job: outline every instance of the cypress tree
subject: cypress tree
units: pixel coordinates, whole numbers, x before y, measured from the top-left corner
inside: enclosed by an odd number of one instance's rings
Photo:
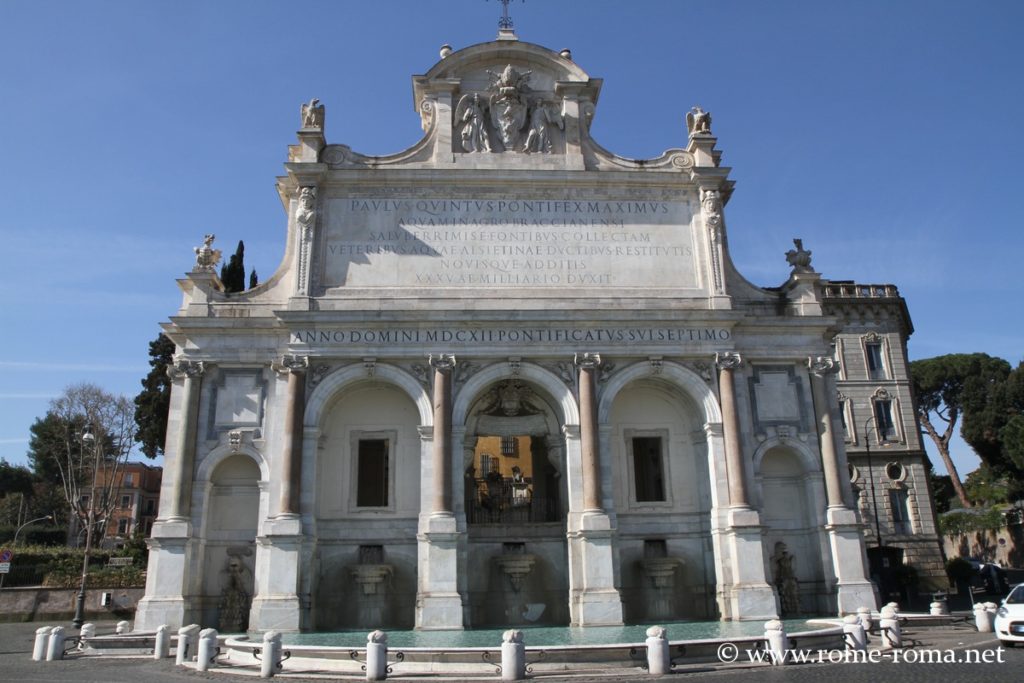
[[[232,293],[244,291],[245,285],[244,246],[244,242],[240,239],[235,253],[230,258],[229,262],[222,266],[220,278],[224,287],[225,293]]]
[[[258,283],[258,278],[255,269],[252,269],[249,279],[249,289],[252,289],[256,287]]]

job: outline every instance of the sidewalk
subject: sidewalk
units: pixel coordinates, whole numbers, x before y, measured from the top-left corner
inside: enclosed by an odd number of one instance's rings
[[[833,683],[839,678],[844,683],[876,683],[880,680],[971,682],[986,683],[1017,682],[1024,679],[1024,648],[1001,649],[1002,664],[994,661],[999,642],[990,634],[980,634],[966,624],[952,627],[905,629],[905,660],[929,650],[962,660],[967,651],[989,651],[992,664],[939,660],[929,663],[894,662],[892,653],[886,654],[875,663],[815,663],[781,666],[753,663],[694,665],[681,668],[669,676],[679,680],[709,676],[717,683],[736,681],[825,681]],[[194,680],[239,681],[240,676],[213,670],[206,673],[175,667],[172,659],[157,662],[146,658],[72,657],[60,662],[38,663],[30,660],[35,631],[44,623],[0,623],[0,670],[5,680],[20,683],[36,682],[63,683],[70,680],[79,683],[168,683]],[[614,683],[625,681],[650,681],[651,677],[640,668],[619,668],[575,674],[562,672],[531,676],[532,680],[550,683],[592,681]],[[408,681],[501,680],[498,675],[460,679],[423,676],[401,677],[400,666],[389,680]],[[321,676],[280,675],[282,682],[344,680],[335,675]],[[100,633],[113,632],[115,622],[96,622]],[[869,645],[877,649],[879,639],[875,635]]]

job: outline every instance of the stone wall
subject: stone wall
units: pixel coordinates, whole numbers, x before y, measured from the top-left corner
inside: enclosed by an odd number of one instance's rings
[[[3,588],[0,592],[0,622],[56,620],[70,620],[74,614],[78,589],[56,589],[37,587]],[[85,614],[87,619],[131,619],[135,612],[137,604],[144,594],[144,588],[132,588],[91,589],[86,592]],[[109,606],[100,606],[102,593],[111,593],[111,600]]]
[[[987,563],[995,563],[1005,567],[1024,568],[1024,525],[1015,524],[994,530],[974,531],[963,534],[952,534],[943,536],[944,549],[947,557],[971,557]]]

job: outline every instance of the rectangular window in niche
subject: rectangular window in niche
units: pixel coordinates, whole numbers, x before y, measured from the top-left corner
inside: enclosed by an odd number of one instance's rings
[[[883,361],[882,348],[881,342],[868,342],[865,346],[868,372],[869,379],[885,379],[886,375]]]
[[[892,400],[875,400],[875,414],[879,439],[883,441],[891,441],[896,440],[896,432],[892,414]]]
[[[389,476],[388,439],[360,439],[358,443],[357,500],[357,507],[388,507]]]
[[[636,498],[637,502],[654,502],[665,501],[665,492],[662,459],[662,437],[645,436],[632,438],[632,449],[635,489]]]

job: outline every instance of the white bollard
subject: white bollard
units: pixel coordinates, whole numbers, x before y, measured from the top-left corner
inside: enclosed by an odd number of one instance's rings
[[[846,643],[846,649],[851,650],[866,650],[867,644],[866,633],[860,619],[857,615],[847,615],[844,619],[843,630]]]
[[[170,646],[170,633],[167,625],[162,625],[157,628],[154,646],[154,659],[159,660],[165,659],[169,656]]]
[[[890,602],[886,604],[886,607],[891,607],[893,610],[897,615],[898,616],[900,609],[898,603],[894,602]]]
[[[990,614],[986,608],[985,603],[976,603],[974,606],[974,610],[976,627],[979,633],[989,633],[993,632],[993,619],[990,618]]]
[[[84,639],[96,637],[96,626],[91,623],[86,623],[81,626],[80,632],[80,638]]]
[[[263,637],[263,645],[261,657],[261,672],[260,674],[262,678],[272,678],[277,672],[277,665],[281,650],[281,633],[274,631],[267,631]]]
[[[46,657],[49,637],[52,627],[47,626],[38,628],[36,631],[32,656],[32,660],[37,662],[44,661]]]
[[[386,680],[387,676],[387,639],[387,635],[382,631],[376,630],[368,634],[367,638],[366,655],[366,680],[371,681],[377,681]]]
[[[131,626],[130,622],[126,621],[119,621],[116,626],[115,631],[116,635],[121,635],[129,633],[131,630]]]
[[[872,612],[871,608],[865,607],[859,607],[856,611],[859,619],[865,630],[866,634],[870,633],[874,627],[872,617]]]
[[[218,633],[215,629],[209,628],[201,631],[199,635],[197,654],[197,671],[207,671],[211,664],[217,653],[217,645]]]
[[[47,648],[46,657],[46,661],[54,661],[63,659],[65,639],[65,630],[62,626],[57,626],[50,631]]]
[[[665,675],[670,673],[671,668],[670,651],[666,628],[659,626],[652,626],[646,630],[646,643],[648,670],[651,675]]]
[[[948,605],[945,599],[939,599],[931,602],[929,607],[931,616],[948,616],[949,614]]]
[[[787,653],[789,649],[789,641],[781,621],[774,619],[765,623],[765,632],[764,636],[774,665],[783,665],[788,663]]]
[[[526,677],[525,648],[523,641],[523,633],[519,630],[511,629],[503,632],[503,641],[501,649],[502,655],[502,680],[509,681],[521,680]]]
[[[900,649],[902,645],[901,631],[897,613],[889,604],[881,610],[879,624],[882,645],[883,649]]]
[[[196,638],[200,629],[199,625],[193,624],[178,629],[178,639],[176,649],[176,657],[175,664],[180,667],[193,658],[195,654]]]
[[[995,620],[997,615],[998,607],[997,603],[989,602],[984,603],[990,626],[991,626],[993,632],[995,632]]]

